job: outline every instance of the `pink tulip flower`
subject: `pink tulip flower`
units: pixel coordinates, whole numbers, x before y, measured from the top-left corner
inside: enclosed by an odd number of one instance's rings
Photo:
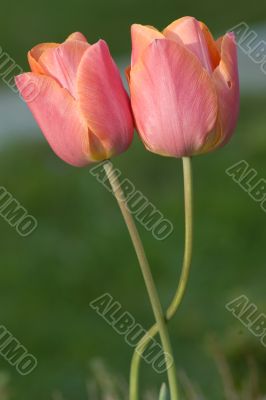
[[[16,84],[22,96],[25,85],[29,80],[37,86],[39,95],[27,104],[51,147],[60,158],[71,165],[80,167],[98,161],[107,159],[124,151],[129,147],[133,138],[134,126],[131,108],[128,96],[123,86],[119,71],[110,54],[107,44],[102,40],[91,46],[81,33],[73,33],[63,44],[51,43],[46,43],[35,46],[27,55],[32,72],[23,74],[16,77]]]
[[[150,26],[132,25],[132,59],[131,68],[127,71],[131,94],[132,107],[138,131],[147,149],[155,153],[167,156],[179,157],[188,156],[209,152],[227,143],[235,129],[239,111],[239,84],[237,54],[237,47],[233,33],[227,33],[215,42],[206,25],[191,17],[184,17],[172,23],[162,33]]]

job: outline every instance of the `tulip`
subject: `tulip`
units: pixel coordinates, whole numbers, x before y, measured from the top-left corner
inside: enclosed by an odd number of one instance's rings
[[[22,96],[26,101],[26,95],[22,92],[26,82],[30,81],[35,84],[38,89],[38,96],[27,103],[40,128],[54,152],[63,160],[71,165],[81,167],[102,160],[107,159],[124,151],[129,147],[133,138],[134,126],[131,108],[128,96],[123,86],[119,71],[110,54],[107,44],[102,40],[95,44],[90,45],[81,33],[73,33],[63,44],[53,43],[46,43],[35,46],[28,54],[28,59],[32,72],[26,73],[16,77],[16,84]]]
[[[161,32],[150,26],[132,25],[132,59],[131,66],[127,72],[131,95],[132,106],[138,132],[148,150],[165,156],[182,157],[209,152],[227,143],[235,129],[239,111],[239,85],[236,42],[233,33],[228,33],[216,41],[206,26],[192,17],[184,17],[174,22]]]

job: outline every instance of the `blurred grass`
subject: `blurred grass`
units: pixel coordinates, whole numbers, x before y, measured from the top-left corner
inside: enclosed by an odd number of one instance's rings
[[[1,255],[0,284],[0,323],[6,326],[39,360],[38,368],[29,376],[22,377],[0,357],[0,368],[11,372],[14,400],[49,399],[53,390],[60,389],[68,400],[86,399],[85,380],[88,370],[88,362],[95,357],[104,359],[111,368],[127,378],[132,351],[114,331],[89,308],[89,302],[103,293],[108,292],[147,329],[153,320],[136,258],[114,199],[90,174],[88,169],[75,169],[64,164],[51,152],[44,140],[40,143],[22,140],[0,151],[0,182],[38,219],[39,227],[30,238],[22,238],[4,221],[0,219]],[[199,383],[210,399],[223,399],[218,377],[208,355],[206,338],[210,332],[217,332],[224,348],[236,371],[241,375],[246,356],[252,354],[258,362],[260,373],[266,376],[265,349],[225,310],[225,303],[244,293],[265,313],[266,308],[265,289],[265,255],[264,251],[266,215],[254,201],[225,174],[225,169],[244,158],[258,173],[259,177],[266,178],[265,97],[243,98],[240,122],[235,136],[228,146],[211,154],[194,158],[195,192],[195,246],[193,267],[187,295],[178,315],[170,326],[178,366],[186,371],[193,380]],[[175,224],[175,232],[165,242],[157,242],[150,233],[140,229],[164,305],[168,304],[175,289],[182,257],[183,231],[182,175],[180,161],[160,157],[145,151],[138,138],[127,153],[114,160],[115,165]],[[149,367],[143,365],[142,380],[144,387],[161,383],[161,378],[154,375]]]

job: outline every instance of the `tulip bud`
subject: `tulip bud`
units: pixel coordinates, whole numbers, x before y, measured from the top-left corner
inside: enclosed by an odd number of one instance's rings
[[[132,25],[132,60],[131,67],[127,72],[130,87],[132,107],[138,132],[148,150],[165,156],[182,157],[209,152],[227,143],[235,129],[239,111],[239,84],[237,58],[237,48],[233,33],[228,33],[217,41],[214,40],[207,27],[192,17],[184,17],[174,22],[161,32],[150,26]]]
[[[23,74],[16,77],[16,84],[26,102],[23,90],[26,81],[30,80],[38,89],[38,95],[31,99],[27,104],[51,147],[58,156],[69,164],[80,167],[98,161],[107,159],[124,151],[129,147],[133,138],[134,125],[128,96],[123,86],[119,71],[110,54],[107,44],[102,40],[91,46],[81,33],[73,33],[63,44],[51,43],[46,43],[35,46],[27,55],[32,72]]]

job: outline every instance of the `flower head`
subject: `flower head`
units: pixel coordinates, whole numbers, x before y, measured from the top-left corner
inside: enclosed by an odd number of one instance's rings
[[[206,26],[192,17],[184,17],[174,22],[161,32],[150,26],[132,25],[132,60],[131,67],[128,71],[128,78],[130,87],[133,111],[138,131],[147,149],[153,152],[163,155],[177,157],[189,156],[208,152],[224,145],[231,137],[235,129],[239,111],[239,85],[237,55],[237,48],[233,33],[228,33],[216,41]]]
[[[35,46],[27,55],[32,72],[23,74],[16,77],[16,84],[23,98],[23,89],[29,80],[38,87],[38,95],[27,103],[48,142],[56,154],[67,163],[76,166],[84,166],[90,163],[109,158],[126,150],[132,141],[134,128],[129,98],[123,86],[119,71],[110,54],[107,44],[102,40],[91,46],[81,33],[73,33],[63,44],[53,43],[45,43]]]

